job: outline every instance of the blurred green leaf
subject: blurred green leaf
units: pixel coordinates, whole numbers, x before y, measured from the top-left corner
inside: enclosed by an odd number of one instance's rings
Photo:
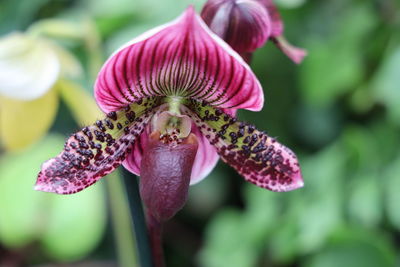
[[[244,195],[246,202],[246,209],[243,215],[243,220],[246,227],[246,232],[247,238],[255,244],[263,244],[268,235],[278,224],[277,220],[280,216],[280,210],[281,206],[280,200],[282,199],[278,193],[269,191],[251,184],[244,187]]]
[[[339,266],[348,267],[385,267],[394,266],[386,261],[379,252],[372,247],[368,245],[360,244],[347,244],[341,246],[335,247],[327,250],[321,253],[316,255],[312,261],[308,264],[303,266],[314,267],[335,267]]]
[[[339,96],[353,89],[356,84],[360,82],[364,71],[362,59],[362,51],[361,47],[365,37],[372,29],[377,21],[372,11],[372,7],[370,3],[364,3],[359,5],[347,6],[343,12],[337,13],[333,18],[336,26],[331,30],[329,35],[323,38],[312,37],[308,39],[306,46],[309,51],[311,51],[300,68],[301,74],[300,78],[302,92],[304,97],[307,102],[315,106],[327,106],[333,102]]]
[[[279,7],[288,8],[295,8],[299,7],[305,3],[307,1],[305,0],[275,0],[275,2]]]
[[[276,220],[278,221],[278,225],[268,238],[269,242],[269,257],[275,261],[281,263],[288,263],[292,261],[299,252],[300,245],[298,241],[298,228],[295,219],[292,217],[280,217]]]
[[[334,44],[328,44],[320,42],[315,42],[308,45],[307,44],[308,50],[313,51],[305,61],[303,66],[301,67],[302,73],[302,84],[303,94],[307,102],[316,106],[326,106],[330,104],[340,95],[351,89],[360,79],[362,75],[362,66],[360,58],[357,52],[351,48],[347,48],[345,43],[340,45]]]
[[[381,162],[375,156],[379,150],[382,155],[382,147],[379,146],[377,139],[372,132],[365,127],[358,126],[354,125],[350,125],[343,131],[343,135],[342,139],[343,143],[346,147],[346,154],[348,158],[350,165],[351,171],[358,171],[359,169],[368,168],[368,171],[379,166]]]
[[[118,170],[116,170],[108,175],[107,176],[107,184],[108,200],[110,207],[110,212],[114,236],[115,240],[116,252],[118,255],[118,263],[120,267],[138,267],[138,261],[139,256],[143,257],[143,255],[139,255],[138,244],[136,241],[138,239],[135,235],[132,225],[131,213],[128,199],[122,178],[122,176]]]
[[[380,181],[378,181],[379,173],[374,171],[370,171],[351,177],[353,181],[352,180],[353,187],[349,194],[349,204],[348,206],[350,218],[352,218],[356,224],[359,224],[364,226],[370,228],[376,227],[380,222],[383,214],[382,203],[381,189],[382,185]]]
[[[299,248],[303,253],[314,251],[324,245],[328,237],[343,220],[343,212],[342,207],[343,197],[343,191],[342,189],[346,158],[344,155],[344,151],[342,146],[338,144],[334,144],[315,155],[304,160],[301,163],[305,185],[302,196],[300,200],[303,204],[303,208],[300,212],[299,217],[297,220],[299,229]]]
[[[0,16],[0,34],[14,30],[20,30],[27,26],[34,18],[39,9],[49,2],[51,0],[32,0],[28,1],[24,0],[4,0],[0,2],[0,10],[1,8]]]
[[[41,242],[46,252],[52,257],[58,260],[71,261],[81,258],[95,248],[103,234],[106,221],[106,212],[104,202],[104,196],[100,186],[96,186],[76,195],[64,196],[34,191],[33,186],[42,163],[60,152],[64,142],[62,137],[53,135],[46,137],[42,142],[21,153],[9,154],[0,159],[0,209],[0,242],[9,248],[20,248],[37,241]]]
[[[63,139],[59,136],[49,136],[40,143],[21,153],[9,154],[1,158],[0,163],[0,239],[3,244],[9,247],[22,247],[32,242],[38,238],[46,226],[46,220],[47,216],[46,207],[49,203],[47,201],[49,195],[39,192],[33,190],[36,177],[40,169],[40,165],[51,157],[57,155],[62,147]]]
[[[80,24],[76,22],[70,22],[65,20],[55,19],[44,19],[46,20],[41,20],[31,25],[27,31],[29,34],[43,36],[48,38],[65,39],[73,39],[77,40],[81,39],[84,35],[82,28]]]
[[[400,186],[400,156],[390,164],[386,169],[385,176],[387,180],[385,184],[386,188],[385,193],[385,199],[388,217],[389,221],[400,231],[400,210],[399,206],[400,200],[400,196],[399,192]]]
[[[106,43],[106,47],[107,55],[110,55],[121,47],[126,43],[145,32],[158,25],[155,23],[139,23],[137,24],[133,24],[127,27],[125,27],[116,32],[108,39]]]
[[[298,221],[299,233],[298,240],[299,238],[299,250],[304,253],[314,251],[323,246],[329,236],[342,221],[342,212],[341,207],[342,203],[342,195],[340,191],[337,187],[328,187],[330,188],[325,197],[316,198],[312,201],[307,203]]]
[[[381,236],[370,232],[354,229],[345,229],[344,231],[336,233],[335,237],[330,244],[319,253],[314,256],[305,264],[302,266],[309,267],[335,267],[339,266],[348,267],[395,267],[395,253],[389,242]]]
[[[227,181],[231,178],[227,170],[227,166],[223,166],[223,163],[220,163],[205,179],[189,188],[189,197],[184,209],[189,211],[196,215],[200,216],[209,215],[219,207],[223,204],[222,203],[226,198],[228,192],[229,191],[225,189],[228,187]]]
[[[58,59],[59,60],[61,69],[60,76],[65,78],[76,79],[81,77],[83,73],[83,70],[81,65],[77,58],[71,53],[67,50],[55,44],[49,43],[49,44],[53,50],[55,52]]]
[[[293,128],[299,138],[301,138],[304,143],[314,148],[319,148],[333,141],[340,133],[342,129],[341,112],[338,108],[334,107],[323,107],[301,106],[295,110],[294,115],[295,119],[293,121]]]
[[[400,58],[400,47],[399,45],[389,52],[384,59],[382,64],[373,79],[371,85],[378,101],[381,101],[387,108],[388,116],[392,122],[399,125],[400,119],[400,99],[399,80]]]
[[[82,258],[94,249],[102,238],[106,224],[106,214],[104,193],[100,186],[94,186],[77,194],[65,196],[63,195],[50,195],[49,198],[48,214],[46,226],[40,238],[41,243],[43,248],[49,256],[60,261],[74,261]],[[39,194],[42,192],[36,192]]]
[[[98,119],[102,118],[104,115],[100,110],[96,104],[94,98],[87,93],[80,85],[74,82],[66,80],[61,80],[57,82],[56,87],[59,91],[63,99],[69,108],[79,125],[83,126],[94,123]]]
[[[119,16],[127,13],[132,14],[137,8],[139,1],[121,0],[117,1],[99,0],[84,0],[80,3],[82,7],[90,12],[94,15],[99,16]]]
[[[238,211],[226,209],[215,217],[208,226],[205,239],[205,244],[199,255],[200,266],[209,267],[242,267],[255,266],[255,262],[257,258],[257,253],[246,238],[247,226],[241,219],[241,215]]]

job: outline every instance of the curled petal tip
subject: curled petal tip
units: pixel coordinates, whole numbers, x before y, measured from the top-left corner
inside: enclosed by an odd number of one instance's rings
[[[299,64],[302,62],[307,55],[307,51],[301,48],[296,47],[292,46],[290,46],[289,49],[290,50],[285,52],[285,53],[294,63]]]
[[[291,191],[304,187],[304,183],[300,170],[291,176],[292,181],[293,182],[289,184],[285,186],[285,185],[280,187],[278,190],[274,190],[277,192],[286,192]]]
[[[296,64],[300,64],[303,60],[306,55],[307,55],[307,51],[304,49],[296,47],[290,44],[283,36],[281,36],[272,39],[278,48]]]
[[[304,187],[304,182],[302,179],[297,182],[297,187],[293,188],[296,189]]]
[[[39,191],[48,192],[46,189],[46,188],[43,184],[39,183],[36,183],[34,186],[34,190]]]
[[[34,186],[34,190],[36,191],[40,191],[49,193],[62,194],[71,194],[69,193],[68,193],[57,190],[57,186],[54,184],[50,184],[43,181],[47,178],[41,178],[39,177],[43,175],[40,172],[38,180]],[[42,181],[39,181],[40,180]]]

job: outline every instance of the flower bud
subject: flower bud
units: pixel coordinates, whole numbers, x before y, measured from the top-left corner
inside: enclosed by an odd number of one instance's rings
[[[283,22],[277,8],[273,2],[273,0],[254,0],[261,4],[265,7],[267,11],[271,21],[271,37],[277,37],[282,35],[283,33],[284,27]]]
[[[140,192],[142,200],[147,208],[147,212],[154,217],[157,221],[162,223],[175,215],[184,205],[187,199],[188,192],[192,168],[198,147],[198,143],[195,135],[191,134],[180,143],[165,143],[160,140],[160,131],[155,131],[149,137],[148,144],[144,151],[141,164]]]
[[[209,0],[205,5],[201,13],[201,16],[211,30],[224,40],[236,51],[243,56],[254,51],[265,43],[271,34],[271,21],[266,9],[259,3],[253,0]]]
[[[284,26],[277,8],[272,0],[208,0],[203,9],[201,15],[203,19],[212,31],[218,35],[243,57],[245,61],[249,63],[251,61],[252,53],[258,48],[264,45],[269,38],[284,54],[285,54],[295,63],[300,63],[307,54],[305,50],[292,45],[287,41],[283,35]]]

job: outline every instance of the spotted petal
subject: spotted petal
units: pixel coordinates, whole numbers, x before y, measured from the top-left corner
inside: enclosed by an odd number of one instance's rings
[[[193,100],[188,104],[189,108],[184,108],[184,113],[193,119],[200,130],[215,148],[222,159],[234,168],[248,181],[260,187],[279,192],[293,190],[303,186],[301,173],[297,158],[291,150],[279,143],[273,138],[258,130],[253,126],[245,123],[239,122],[234,118],[224,113],[219,109],[215,109],[209,106],[205,102],[201,103]]]
[[[261,109],[263,104],[263,91],[255,75],[241,57],[216,35],[212,33],[198,15],[194,11],[193,7],[189,7],[183,15],[174,21],[150,31],[128,43],[110,57],[103,67],[97,79],[95,87],[95,96],[100,107],[106,112],[118,110],[122,107],[139,99],[151,96],[179,96],[201,100],[205,100],[212,105],[222,108],[242,108],[257,111]]]
[[[157,107],[160,102],[158,98],[150,98],[143,101],[127,106],[124,110],[117,112],[110,112],[105,119],[97,121],[94,125],[84,128],[80,131],[74,134],[68,139],[62,152],[56,157],[47,161],[43,164],[36,183],[35,189],[43,191],[61,194],[70,194],[78,192],[91,185],[120,165],[130,151],[129,148],[135,140],[141,133],[153,114],[157,111]]]

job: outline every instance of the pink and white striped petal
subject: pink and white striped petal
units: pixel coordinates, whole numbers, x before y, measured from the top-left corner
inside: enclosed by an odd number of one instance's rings
[[[193,7],[189,7],[179,18],[172,22],[154,29],[133,40],[112,55],[107,61],[100,72],[95,85],[95,96],[98,103],[104,112],[115,111],[128,104],[149,96],[177,96],[205,100],[212,105],[221,108],[247,109],[257,111],[262,108],[264,100],[262,88],[259,82],[249,67],[238,54],[221,39],[209,30],[203,21],[195,12]]]
[[[196,135],[198,143],[198,148],[192,170],[190,184],[194,184],[199,182],[207,176],[213,169],[217,163],[219,158],[215,148],[211,145],[207,139],[201,132],[193,122],[191,132]],[[140,169],[142,157],[145,150],[148,144],[149,137],[151,132],[151,128],[149,124],[137,140],[135,142],[132,147],[132,152],[127,155],[126,159],[122,163],[125,168],[136,175],[140,176]]]
[[[36,190],[61,194],[72,194],[80,191],[96,182],[101,178],[112,171],[120,165],[130,151],[131,145],[140,134],[156,110],[159,103],[159,99],[153,98],[142,102],[132,104],[121,111],[117,112],[110,112],[105,120],[98,120],[94,125],[86,127],[71,136],[67,141],[62,152],[56,157],[47,161],[42,165],[42,169],[39,173],[35,187]]]
[[[278,192],[289,191],[299,188],[303,186],[303,182],[300,169],[296,155],[289,149],[265,133],[258,130],[253,126],[245,123],[239,122],[234,118],[224,113],[219,109],[215,109],[205,104],[193,100],[183,112],[187,116],[191,117],[203,134],[216,149],[222,160],[230,165],[248,181],[260,187]]]

